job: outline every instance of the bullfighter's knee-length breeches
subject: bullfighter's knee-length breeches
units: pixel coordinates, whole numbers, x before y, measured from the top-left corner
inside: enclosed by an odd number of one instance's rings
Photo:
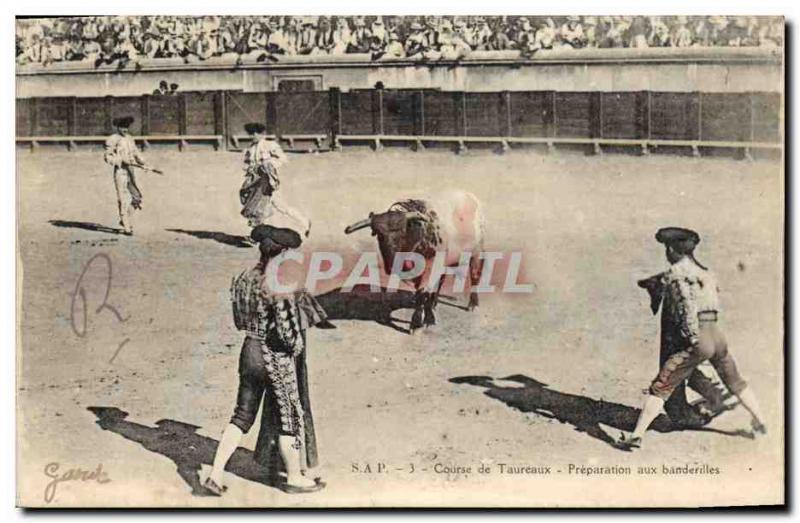
[[[133,207],[133,196],[130,191],[129,185],[131,174],[128,168],[121,167],[117,167],[114,171],[113,175],[118,207],[119,220],[119,224],[127,231],[131,230],[132,226],[131,221],[131,215]]]

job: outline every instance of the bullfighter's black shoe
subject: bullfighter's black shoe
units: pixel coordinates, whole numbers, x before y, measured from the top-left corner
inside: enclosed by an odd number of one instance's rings
[[[642,442],[642,438],[638,437],[628,437],[622,432],[619,437],[614,444],[615,447],[621,450],[631,451],[635,449],[641,448]]]

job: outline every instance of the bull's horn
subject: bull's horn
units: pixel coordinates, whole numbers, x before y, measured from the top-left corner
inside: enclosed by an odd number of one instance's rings
[[[417,211],[411,211],[407,213],[406,212],[406,216],[407,220],[416,220],[429,221],[429,218],[425,215]]]
[[[354,223],[345,229],[345,234],[349,234],[358,230],[362,229],[371,225],[371,217],[369,217]]]

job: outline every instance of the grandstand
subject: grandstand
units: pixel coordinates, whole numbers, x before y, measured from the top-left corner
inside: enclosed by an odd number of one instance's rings
[[[488,17],[466,16],[447,17],[379,16],[361,17],[223,16],[192,17],[162,16],[102,16],[30,19],[18,21],[16,35],[16,56],[18,64],[49,64],[65,61],[83,61],[98,66],[109,63],[121,68],[137,65],[139,59],[205,60],[217,56],[253,56],[259,60],[276,61],[286,55],[322,55],[367,54],[373,59],[405,57],[459,59],[474,51],[514,50],[525,57],[547,49],[686,47],[783,47],[783,23],[780,17],[727,16],[670,17],[644,16]]]
[[[131,114],[138,120],[134,129],[142,145],[212,146],[216,149],[239,149],[242,144],[242,122],[265,119],[270,131],[291,148],[329,150],[352,144],[367,144],[378,150],[388,142],[414,146],[450,145],[460,152],[484,144],[504,151],[517,146],[581,145],[600,153],[604,147],[624,146],[643,153],[673,145],[699,155],[702,149],[731,148],[744,154],[781,147],[782,75],[782,18],[761,17],[156,17],[83,17],[17,20],[17,143],[32,148],[56,143],[71,148],[101,142],[116,115]],[[59,46],[101,44],[97,54],[59,51],[52,60],[42,49],[31,54],[31,46],[52,46],[56,40]],[[327,31],[348,33],[348,45],[324,48]],[[313,35],[311,48],[286,35],[298,27]],[[382,38],[370,51],[356,44],[365,34]],[[455,55],[447,46],[459,38],[467,42]],[[207,49],[197,41],[211,38],[216,42]],[[162,93],[158,84],[173,84],[173,91]],[[402,52],[384,52],[397,42]]]

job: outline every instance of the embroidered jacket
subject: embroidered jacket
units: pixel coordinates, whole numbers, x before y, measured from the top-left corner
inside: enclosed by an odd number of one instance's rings
[[[672,265],[664,275],[664,281],[666,286],[664,300],[664,312],[672,315],[675,322],[679,327],[681,335],[687,339],[692,346],[698,342],[699,328],[698,313],[709,311],[719,311],[718,288],[716,279],[712,272],[701,268],[687,256],[683,259]]]
[[[244,162],[244,170],[248,172],[254,172],[260,167],[265,167],[270,164],[277,169],[285,164],[288,160],[286,155],[277,141],[263,138],[252,144],[245,153]]]
[[[105,145],[104,161],[110,165],[115,167],[119,167],[123,164],[143,164],[145,163],[138,149],[132,136],[128,135],[123,135],[115,133],[106,140]]]
[[[263,285],[263,274],[257,268],[243,272],[232,280],[231,295],[234,320],[237,329],[244,331],[250,336],[264,341],[269,348],[277,352],[291,353],[298,356],[305,347],[305,327],[295,294],[278,295],[268,294]]]

